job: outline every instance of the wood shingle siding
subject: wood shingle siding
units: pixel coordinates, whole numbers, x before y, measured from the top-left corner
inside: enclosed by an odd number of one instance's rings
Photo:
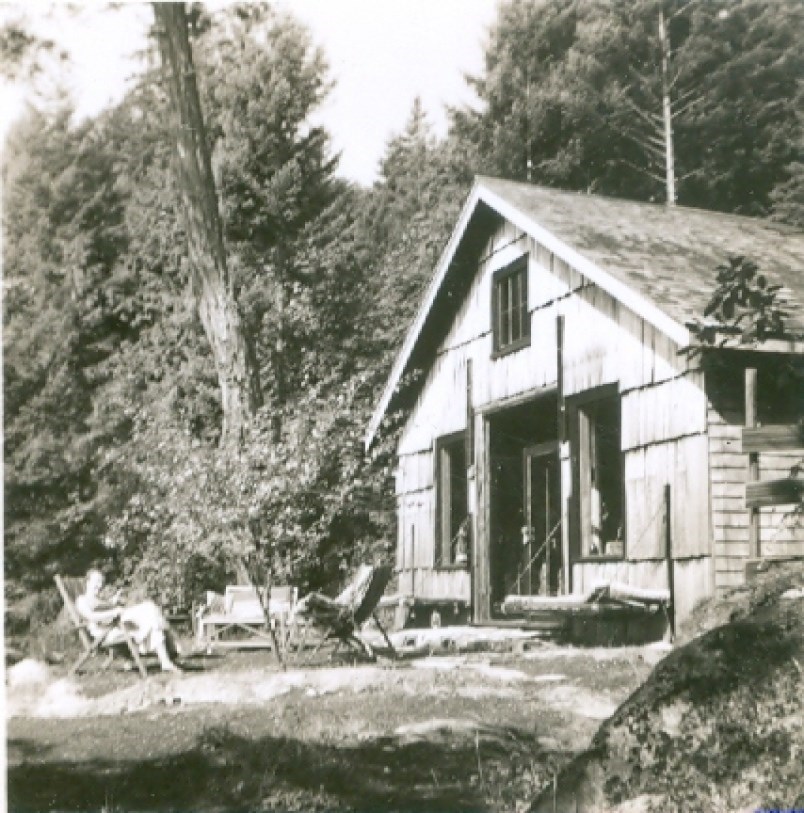
[[[745,485],[748,480],[748,455],[742,450],[742,406],[737,392],[731,399],[718,398],[717,408],[710,404],[708,414],[713,537],[716,562],[716,584],[721,590],[735,585],[735,575],[744,571],[746,560],[749,556],[749,521],[745,498]],[[792,518],[791,506],[762,508],[759,512],[760,549],[762,556],[800,555],[804,549],[804,527],[800,518]],[[791,466],[801,459],[801,454],[795,451],[777,452],[759,455],[759,470],[763,479],[787,477]]]

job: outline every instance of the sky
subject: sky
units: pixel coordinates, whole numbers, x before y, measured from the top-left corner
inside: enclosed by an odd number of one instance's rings
[[[404,128],[416,95],[420,97],[437,134],[446,132],[446,106],[476,103],[464,75],[481,73],[487,33],[496,16],[497,0],[276,0],[275,5],[288,9],[309,26],[315,43],[323,48],[336,86],[314,118],[331,132],[334,150],[342,155],[338,174],[368,186],[375,178],[379,160],[389,139]],[[97,13],[101,3],[79,2],[77,14],[67,14],[64,4],[36,3],[8,3],[0,0],[0,23],[24,9],[40,33],[53,38],[69,52],[73,68],[59,68],[59,77],[75,91],[79,114],[91,115],[120,97],[137,64],[133,56],[141,46],[151,13],[148,3],[127,2],[114,14]],[[5,87],[0,98],[0,112],[5,123],[12,119],[25,97],[18,89]]]

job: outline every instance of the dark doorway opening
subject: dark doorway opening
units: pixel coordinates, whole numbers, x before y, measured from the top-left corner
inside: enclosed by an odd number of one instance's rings
[[[490,514],[489,557],[492,613],[497,615],[501,602],[509,595],[552,595],[562,592],[561,505],[557,434],[557,400],[555,395],[548,395],[491,415],[488,421],[490,436]]]

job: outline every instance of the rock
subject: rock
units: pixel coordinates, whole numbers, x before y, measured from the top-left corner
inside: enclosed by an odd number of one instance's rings
[[[25,658],[14,665],[7,670],[7,683],[10,688],[18,688],[40,686],[49,682],[51,676],[49,668],[45,663],[29,658]]]

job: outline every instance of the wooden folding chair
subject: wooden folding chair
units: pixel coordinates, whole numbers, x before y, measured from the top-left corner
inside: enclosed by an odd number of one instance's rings
[[[337,598],[331,599],[313,593],[300,603],[300,618],[293,621],[296,626],[299,621],[303,624],[301,640],[297,644],[297,652],[303,651],[307,632],[313,627],[321,636],[310,657],[314,656],[327,641],[335,639],[336,643],[333,655],[342,644],[358,649],[372,658],[376,657],[372,647],[356,633],[369,618],[373,618],[389,649],[396,657],[396,651],[376,613],[377,607],[392,576],[392,568],[388,566],[372,567],[365,565],[360,568],[355,578]]]
[[[108,669],[114,656],[114,649],[125,645],[142,678],[147,678],[147,671],[135,643],[126,629],[122,625],[113,624],[101,638],[95,638],[90,634],[87,623],[82,620],[75,605],[75,600],[84,588],[84,580],[79,578],[62,577],[56,573],[54,580],[63,601],[67,613],[78,635],[82,648],[82,652],[70,668],[70,675],[77,674],[87,661],[104,651],[108,654],[103,668]]]

